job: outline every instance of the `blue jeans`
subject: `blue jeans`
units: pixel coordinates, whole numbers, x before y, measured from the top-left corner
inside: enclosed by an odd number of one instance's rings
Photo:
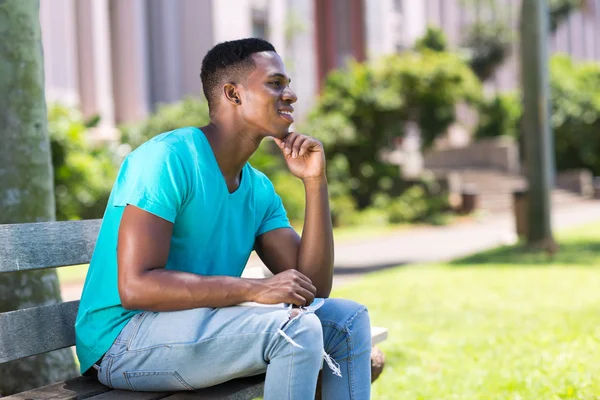
[[[370,362],[371,340],[369,315],[365,307],[352,301],[339,299],[326,299],[323,305],[314,312],[302,313],[291,319],[286,308],[237,306],[224,308],[202,308],[173,312],[143,312],[137,315],[127,324],[103,358],[97,374],[100,382],[112,388],[141,391],[165,391],[192,390],[211,386],[236,378],[266,373],[264,399],[314,399],[319,369],[323,370],[322,393],[323,399],[350,399],[365,400],[370,398]],[[324,364],[324,352],[334,360]],[[339,366],[341,377],[332,372]]]

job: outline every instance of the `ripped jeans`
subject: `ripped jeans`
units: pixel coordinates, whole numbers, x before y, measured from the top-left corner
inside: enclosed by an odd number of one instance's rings
[[[143,312],[134,316],[124,328],[104,357],[99,367],[98,378],[101,383],[113,388],[140,391],[163,391],[192,390],[211,386],[236,378],[266,373],[264,400],[286,399],[303,400],[314,399],[319,369],[323,369],[322,386],[322,399],[349,399],[366,400],[370,398],[370,362],[371,340],[369,315],[365,307],[352,301],[339,299],[325,299],[323,305],[314,312],[304,311],[295,316],[290,315],[289,309],[281,307],[257,307],[239,306],[215,309],[205,308],[173,312]]]

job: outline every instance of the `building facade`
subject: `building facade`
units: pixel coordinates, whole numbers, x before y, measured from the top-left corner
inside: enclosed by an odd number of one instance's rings
[[[306,114],[314,102],[327,72],[344,66],[349,59],[364,60],[409,49],[430,24],[441,27],[447,34],[451,45],[458,46],[466,27],[475,19],[495,19],[496,15],[487,15],[476,6],[464,4],[478,0],[128,0],[41,0],[40,15],[45,56],[46,92],[49,103],[56,101],[80,107],[85,116],[101,115],[101,133],[111,136],[117,124],[141,120],[160,103],[174,102],[186,96],[203,96],[199,76],[202,57],[215,43],[251,36],[264,38],[272,42],[284,60],[299,98],[296,108],[299,119]],[[579,59],[600,60],[600,0],[589,0],[590,8],[572,15],[551,40],[552,50],[566,52]],[[502,90],[518,87],[517,47],[490,82],[495,88]],[[520,0],[497,0],[509,16],[511,24],[516,27]]]

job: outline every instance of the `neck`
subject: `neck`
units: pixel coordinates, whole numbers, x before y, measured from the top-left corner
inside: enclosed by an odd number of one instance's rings
[[[228,119],[217,116],[211,118],[211,122],[206,126],[201,128],[208,140],[224,178],[229,182],[233,182],[238,179],[244,166],[260,144],[262,137],[242,128],[241,129],[234,119]]]

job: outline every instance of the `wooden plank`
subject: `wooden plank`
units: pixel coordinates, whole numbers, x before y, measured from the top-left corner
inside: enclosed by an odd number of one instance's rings
[[[101,384],[94,378],[81,377],[70,380],[50,385],[2,398],[2,400],[36,400],[40,399],[49,400],[78,400],[87,399],[105,392],[111,391],[111,389]]]
[[[0,273],[73,265],[89,263],[99,231],[101,220],[16,224],[8,224],[0,225]]]
[[[265,374],[233,380],[216,386],[200,390],[188,392],[179,392],[170,396],[165,398],[165,400],[216,400],[220,399],[227,400],[249,400],[254,398],[263,396]]]
[[[0,314],[0,364],[5,362],[75,345],[75,338],[74,325],[79,303],[79,301],[73,301],[64,303],[36,307],[13,311]]]
[[[171,395],[171,393],[167,392],[135,392],[123,390],[114,390],[95,396],[94,396],[92,400],[159,400]]]
[[[374,346],[377,344],[382,342],[387,339],[388,335],[388,330],[387,328],[379,327],[372,327],[371,329],[372,341],[372,346]]]

